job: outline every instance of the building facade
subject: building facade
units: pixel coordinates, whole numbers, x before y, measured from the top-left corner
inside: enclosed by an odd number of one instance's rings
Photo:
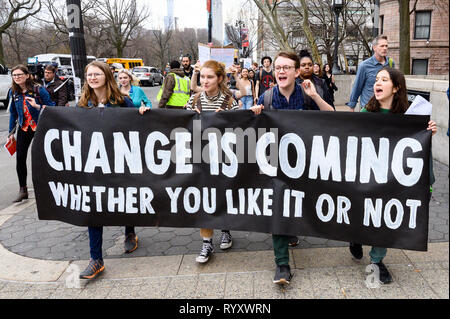
[[[449,0],[418,0],[414,9],[415,1],[410,1],[410,11],[413,11],[410,16],[410,38],[411,74],[420,75],[445,75],[449,73]],[[397,0],[380,0],[380,34],[384,34],[388,37],[389,45],[389,54],[398,64],[399,58],[399,31],[400,27],[399,18],[399,6]]]
[[[223,9],[222,0],[213,0],[212,3],[212,38],[218,42],[218,43],[223,44],[225,39],[224,40],[225,31],[223,19]]]

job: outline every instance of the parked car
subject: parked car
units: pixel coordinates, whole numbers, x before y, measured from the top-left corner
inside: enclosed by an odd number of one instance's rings
[[[7,74],[0,74],[0,101],[3,105],[0,106],[0,107],[7,108],[8,104],[7,95],[12,83],[11,76]]]
[[[135,74],[140,81],[143,86],[145,85],[154,86],[156,82],[157,83],[162,86],[163,81],[163,77],[161,73],[155,67],[145,66],[140,66],[142,67],[137,67],[133,68],[132,72]]]

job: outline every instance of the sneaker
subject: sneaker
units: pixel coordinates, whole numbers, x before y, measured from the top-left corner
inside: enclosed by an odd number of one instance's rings
[[[124,245],[125,253],[130,253],[137,249],[138,247],[138,238],[135,233],[131,233],[127,235],[124,242]]]
[[[289,240],[289,247],[295,247],[299,245],[300,241],[298,237],[296,236],[288,236],[290,237]]]
[[[196,262],[201,263],[207,263],[210,257],[214,251],[213,245],[212,244],[212,240],[208,241],[205,241],[204,239],[202,249],[199,255],[197,256],[196,261]]]
[[[385,265],[381,262],[377,263],[373,263],[373,264],[378,266],[379,270],[379,280],[384,284],[388,284],[392,282],[393,280],[390,273],[389,272]]]
[[[288,265],[277,265],[275,275],[273,282],[273,283],[278,284],[289,284],[292,277],[293,276],[290,271],[290,266]]]
[[[349,248],[352,255],[356,260],[358,260],[362,259],[363,255],[362,244],[350,243]]]
[[[82,273],[81,271],[79,278],[82,279],[93,279],[95,278],[105,270],[103,269],[105,269],[103,260],[95,260],[91,259],[88,266],[86,268]]]
[[[220,247],[223,251],[224,250],[231,248],[232,244],[233,244],[232,239],[232,237],[229,231],[222,231],[221,236],[221,242]]]

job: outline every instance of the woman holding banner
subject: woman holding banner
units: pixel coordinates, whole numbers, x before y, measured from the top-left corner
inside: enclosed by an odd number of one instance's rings
[[[386,114],[404,114],[408,108],[409,104],[408,102],[405,77],[401,71],[386,66],[377,73],[374,88],[374,95],[365,107],[360,112],[376,112]],[[379,281],[384,284],[392,283],[392,278],[388,270],[382,261],[387,253],[387,248],[377,247],[372,247],[369,253],[371,264],[376,265],[379,270]],[[350,243],[350,252],[355,259],[360,260],[363,256],[362,244]],[[433,135],[437,132],[436,122],[429,120],[427,130],[431,130]],[[430,165],[431,175],[432,177],[432,167]],[[431,180],[431,184],[435,181]]]
[[[187,109],[196,111],[200,113],[203,111],[212,111],[217,112],[227,110],[234,110],[239,108],[238,104],[233,97],[233,95],[227,87],[226,84],[227,77],[224,64],[213,60],[209,60],[204,63],[201,68],[199,62],[195,65],[194,74],[191,83],[191,91],[198,92],[191,96],[185,107]],[[200,254],[195,260],[200,263],[206,263],[214,251],[212,239],[215,230],[209,229],[201,228],[200,233],[203,239],[203,245]],[[231,248],[232,244],[232,238],[229,230],[222,230],[220,248],[225,250]],[[196,84],[196,74],[200,70],[200,78],[201,88],[197,88]],[[140,114],[144,114],[150,108],[143,106],[139,109]]]
[[[239,108],[238,104],[234,99],[232,94],[225,84],[227,76],[225,70],[225,65],[213,60],[209,60],[204,63],[200,71],[200,80],[203,91],[199,93],[194,94],[186,104],[186,108],[197,111],[199,114],[203,111],[213,111],[217,112],[227,110],[234,110]],[[200,232],[203,239],[203,245],[200,253],[196,260],[199,263],[206,263],[214,251],[212,241],[214,230],[202,228]],[[232,238],[230,232],[227,230],[222,230],[220,249],[229,249],[232,245]]]
[[[91,108],[100,107],[104,108],[113,107],[134,107],[130,98],[121,93],[116,83],[112,72],[107,64],[99,61],[93,61],[86,66],[85,71],[85,76],[86,80],[83,88],[81,97],[77,106],[84,108]],[[91,259],[87,268],[79,274],[81,279],[95,279],[100,273],[104,271],[104,265],[102,253],[102,244],[103,226],[98,227],[88,227]],[[133,225],[125,227],[125,249],[129,252],[134,251],[137,247],[137,237],[135,234]]]
[[[20,187],[18,196],[13,202],[20,202],[24,199],[28,199],[27,182],[27,156],[28,150],[34,136],[41,110],[47,105],[55,105],[46,89],[34,83],[27,67],[23,65],[17,65],[11,70],[12,82],[11,90],[8,93],[8,100],[11,100],[10,112],[9,133],[7,140],[7,144],[14,139],[14,134],[17,130],[16,153],[16,168]]]

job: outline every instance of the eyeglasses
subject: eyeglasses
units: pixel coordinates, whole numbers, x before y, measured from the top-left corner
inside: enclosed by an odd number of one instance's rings
[[[105,75],[102,73],[89,73],[85,75],[87,76],[85,77],[92,78],[97,78]]]
[[[26,75],[23,73],[19,74],[12,74],[12,77],[16,78],[21,77]]]
[[[276,72],[280,72],[282,70],[285,72],[290,71],[288,70],[293,69],[296,67],[294,66],[290,66],[286,65],[284,66],[276,66],[275,69]]]

